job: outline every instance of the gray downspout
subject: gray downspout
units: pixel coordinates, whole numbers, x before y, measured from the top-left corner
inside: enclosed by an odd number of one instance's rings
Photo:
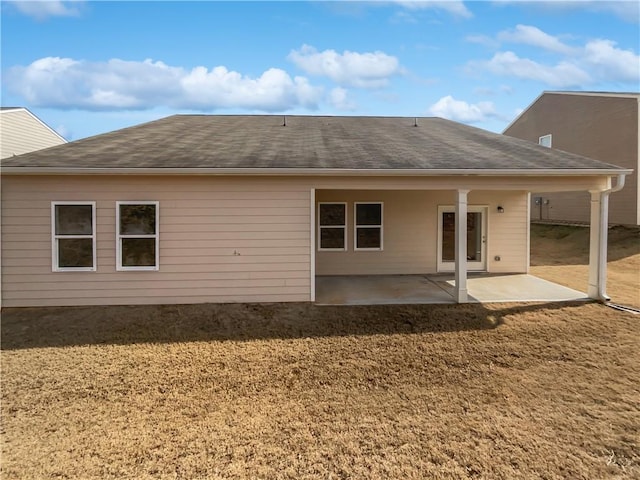
[[[599,245],[600,251],[598,257],[598,299],[603,302],[609,302],[610,298],[607,294],[606,290],[607,272],[608,233],[608,214],[609,194],[620,191],[625,185],[626,174],[618,174],[617,181],[615,186],[601,192],[600,211],[600,218]]]

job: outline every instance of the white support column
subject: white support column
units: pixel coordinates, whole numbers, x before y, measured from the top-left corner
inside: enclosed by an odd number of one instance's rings
[[[526,273],[528,274],[530,273],[531,259],[531,198],[531,192],[527,192],[527,211],[526,234],[526,242],[527,240],[526,251],[527,258],[526,267]]]
[[[599,300],[608,302],[610,298],[607,293],[606,285],[607,281],[608,242],[608,226],[609,198],[610,192],[606,192],[602,194],[600,202],[600,225],[599,246],[600,253],[599,257],[598,280],[599,291],[598,296]]]
[[[316,194],[315,188],[311,188],[310,193],[310,301],[313,303],[316,299],[316,260],[315,256],[316,248]]]
[[[589,269],[589,279],[588,294],[590,298],[602,301],[609,301],[610,299],[606,293],[607,273],[608,224],[608,204],[610,190],[605,191],[591,191],[590,242]]]
[[[603,191],[591,191],[590,242],[589,275],[589,297],[607,303],[610,299],[606,291],[607,277],[608,221],[609,199],[610,194],[620,191],[624,186],[627,172],[618,174],[616,184],[612,187],[612,178],[608,177],[608,188]]]
[[[455,213],[455,285],[454,294],[455,300],[459,303],[467,303],[468,299],[467,284],[467,214],[468,208],[467,201],[469,190],[458,190],[457,193]]]
[[[601,205],[602,192],[598,191],[591,191],[590,216],[590,239],[589,262],[588,296],[594,299],[598,299],[598,295],[599,291],[598,286],[599,273],[600,241]]]

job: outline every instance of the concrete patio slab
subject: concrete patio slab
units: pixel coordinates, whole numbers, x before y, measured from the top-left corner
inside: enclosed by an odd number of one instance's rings
[[[469,300],[482,303],[493,302],[545,302],[589,300],[586,294],[528,274],[513,274],[511,275],[492,275],[470,276],[467,281]],[[451,278],[444,280],[439,280],[440,284],[445,282],[447,291],[453,296],[455,281]]]
[[[387,304],[410,304],[453,303],[453,298],[443,287],[429,280],[428,276],[418,275],[374,275],[370,276],[320,276],[316,278],[316,304],[325,305],[364,305]]]
[[[316,305],[371,305],[394,304],[433,304],[454,303],[453,291],[455,283],[451,275],[373,275],[369,276],[320,276],[316,278]],[[502,275],[480,274],[471,274],[467,281],[470,302],[549,302],[587,300],[587,294],[526,274]]]

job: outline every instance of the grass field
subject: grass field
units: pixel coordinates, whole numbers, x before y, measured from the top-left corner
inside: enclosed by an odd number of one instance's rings
[[[348,307],[317,307],[310,305],[214,305],[48,309],[11,309],[2,313],[2,479],[78,478],[83,479],[161,478],[262,479],[387,479],[640,478],[640,333],[638,318],[595,303],[579,304],[516,305],[512,304]],[[537,247],[547,241],[559,247],[567,239],[575,256],[580,233],[534,227],[534,267],[571,285],[581,265],[577,257],[564,266],[554,264],[556,251]],[[632,236],[612,243],[610,292],[638,290],[637,273],[620,267],[639,264],[640,252]]]

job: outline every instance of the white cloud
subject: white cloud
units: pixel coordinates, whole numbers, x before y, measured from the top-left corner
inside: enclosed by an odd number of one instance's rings
[[[500,32],[496,38],[501,41],[526,44],[542,48],[550,51],[569,55],[575,53],[576,49],[565,44],[556,37],[552,36],[533,26],[519,24],[514,29]]]
[[[636,1],[598,1],[588,2],[587,7],[591,10],[597,12],[607,12],[612,13],[622,19],[634,23],[640,23],[640,3]]]
[[[146,109],[162,106],[182,109],[209,110],[223,108],[239,108],[266,111],[286,110],[297,107],[315,109],[324,91],[310,84],[305,77],[292,77],[285,71],[273,68],[266,71],[259,77],[253,78],[220,66],[209,69],[201,66],[188,70],[181,67],[170,66],[158,61],[146,60],[141,62],[113,59],[106,62],[89,62],[57,57],[45,57],[25,67],[13,67],[6,73],[6,84],[11,91],[22,96],[29,104],[36,106],[93,110]]]
[[[64,125],[62,124],[57,126],[54,130],[61,136],[69,141],[72,137],[71,131]]]
[[[292,79],[285,71],[273,68],[266,71],[259,77],[254,79],[244,76],[237,72],[229,71],[224,67],[220,66],[209,71],[204,67],[198,67],[194,69],[180,80],[185,96],[186,104],[194,108],[206,108],[210,106],[229,108],[236,108],[257,109],[267,111],[274,111],[287,109],[299,106],[315,109],[321,90],[310,85],[305,77],[296,77]]]
[[[474,15],[468,10],[463,1],[457,0],[395,0],[395,2],[409,9],[417,10],[422,9],[427,9],[442,10],[454,16],[465,18],[470,18]]]
[[[354,111],[357,107],[356,103],[349,98],[348,91],[341,87],[336,87],[329,92],[328,99],[329,103],[339,110],[344,111]]]
[[[410,14],[405,11],[399,11],[394,13],[390,20],[393,23],[398,24],[402,23],[417,24],[418,20],[414,15]]]
[[[593,0],[591,1],[579,0],[493,0],[494,5],[520,4],[529,8],[534,8],[538,10],[542,10],[550,14],[563,14],[569,11],[576,10],[583,10],[593,12],[609,13],[615,15],[628,22],[636,23],[640,23],[640,3],[633,0]]]
[[[319,52],[313,47],[308,45],[304,45],[298,50],[292,50],[287,58],[309,75],[328,77],[339,85],[363,88],[379,88],[387,85],[390,77],[401,73],[401,68],[397,58],[379,51],[362,53],[345,51],[341,54],[332,49]]]
[[[477,87],[473,89],[473,93],[477,95],[486,96],[492,96],[496,93],[494,89],[489,87]]]
[[[488,36],[484,35],[469,35],[464,38],[467,42],[479,44],[491,48],[496,48],[500,46],[500,43],[496,40]]]
[[[586,63],[593,67],[601,78],[640,83],[640,56],[629,50],[623,50],[615,47],[616,43],[610,40],[595,40],[587,43],[584,49],[584,59]]]
[[[45,0],[41,1],[21,0],[12,0],[7,2],[15,7],[21,13],[39,20],[43,20],[49,17],[60,16],[78,16],[80,13],[80,8],[83,2],[79,0],[73,1]]]
[[[496,53],[491,60],[482,62],[471,62],[469,68],[473,70],[480,68],[487,70],[497,75],[506,76],[510,76],[527,80],[535,80],[556,87],[576,87],[592,81],[590,75],[585,71],[579,67],[569,62],[562,61],[552,66],[542,64],[526,58],[521,58],[511,51]]]
[[[429,113],[435,116],[465,123],[475,123],[487,120],[489,118],[498,116],[492,102],[480,102],[475,104],[471,104],[464,101],[454,99],[452,96],[444,96],[428,108]]]
[[[498,93],[509,95],[514,92],[513,87],[503,84],[497,88],[485,87],[478,87],[474,88],[473,93],[477,95],[486,96],[492,96]]]
[[[484,70],[498,75],[538,81],[554,87],[583,87],[589,85],[596,85],[600,82],[612,82],[629,83],[637,85],[640,81],[640,57],[634,51],[618,48],[615,42],[605,39],[592,40],[580,46],[571,46],[560,41],[558,37],[550,35],[533,26],[518,25],[513,29],[501,32],[497,36],[498,40],[531,45],[556,54],[558,59],[554,64],[545,64],[529,58],[522,58],[512,51],[497,52],[490,60],[469,62],[467,66],[468,71]],[[485,41],[486,37],[479,37],[476,41]]]

